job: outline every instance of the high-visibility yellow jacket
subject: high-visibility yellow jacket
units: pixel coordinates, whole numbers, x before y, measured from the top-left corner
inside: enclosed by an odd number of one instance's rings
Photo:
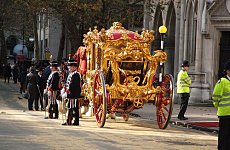
[[[216,84],[214,88],[213,94],[212,98],[214,106],[217,108],[217,116],[226,116],[230,115],[230,80],[229,80],[226,78],[221,78]]]
[[[187,71],[185,71],[181,70],[178,74],[177,83],[177,93],[190,93],[190,89],[189,87],[191,83],[191,79],[188,75]]]

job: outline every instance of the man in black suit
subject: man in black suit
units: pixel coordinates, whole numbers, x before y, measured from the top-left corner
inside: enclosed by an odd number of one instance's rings
[[[67,79],[65,87],[65,91],[62,95],[63,98],[67,98],[68,100],[68,108],[69,108],[67,112],[67,118],[66,123],[65,123],[62,125],[79,125],[79,108],[78,99],[80,96],[81,90],[80,83],[81,79],[79,72],[77,72],[78,67],[78,63],[73,60],[69,60],[68,64],[69,72],[70,72],[67,78]],[[74,123],[72,124],[72,119],[75,118]]]

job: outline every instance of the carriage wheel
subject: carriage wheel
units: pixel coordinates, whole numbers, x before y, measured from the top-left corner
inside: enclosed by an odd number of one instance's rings
[[[167,125],[168,126],[171,116],[173,108],[174,90],[174,81],[172,75],[166,74],[163,78],[163,80],[160,85],[161,89],[161,91],[156,97],[156,103],[157,119],[158,125],[160,129],[166,129]]]
[[[94,80],[94,98],[93,102],[94,110],[94,114],[96,118],[96,120],[98,127],[103,127],[105,123],[106,119],[107,108],[106,97],[106,88],[104,79],[103,75],[101,71],[97,71],[99,72],[96,72]]]

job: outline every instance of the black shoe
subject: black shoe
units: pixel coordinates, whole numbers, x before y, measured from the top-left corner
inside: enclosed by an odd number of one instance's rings
[[[76,122],[74,121],[73,125],[78,126],[79,126],[79,122]]]
[[[183,116],[184,117],[178,117],[179,120],[188,120],[188,118]]]
[[[61,125],[68,125],[66,122]]]

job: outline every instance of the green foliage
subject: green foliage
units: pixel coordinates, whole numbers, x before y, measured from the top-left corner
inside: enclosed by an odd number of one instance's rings
[[[35,28],[33,25],[34,23],[34,16],[43,13],[56,17],[63,21],[68,31],[68,37],[70,38],[71,44],[74,48],[81,45],[83,34],[87,32],[90,27],[98,26],[99,29],[103,27],[107,28],[111,26],[114,21],[118,21],[122,23],[126,28],[134,24],[139,26],[142,25],[143,11],[142,5],[137,5],[143,1],[137,0],[131,4],[129,0],[0,0],[0,29],[7,31],[18,33],[24,31],[25,39],[28,39],[29,37],[33,37]]]

